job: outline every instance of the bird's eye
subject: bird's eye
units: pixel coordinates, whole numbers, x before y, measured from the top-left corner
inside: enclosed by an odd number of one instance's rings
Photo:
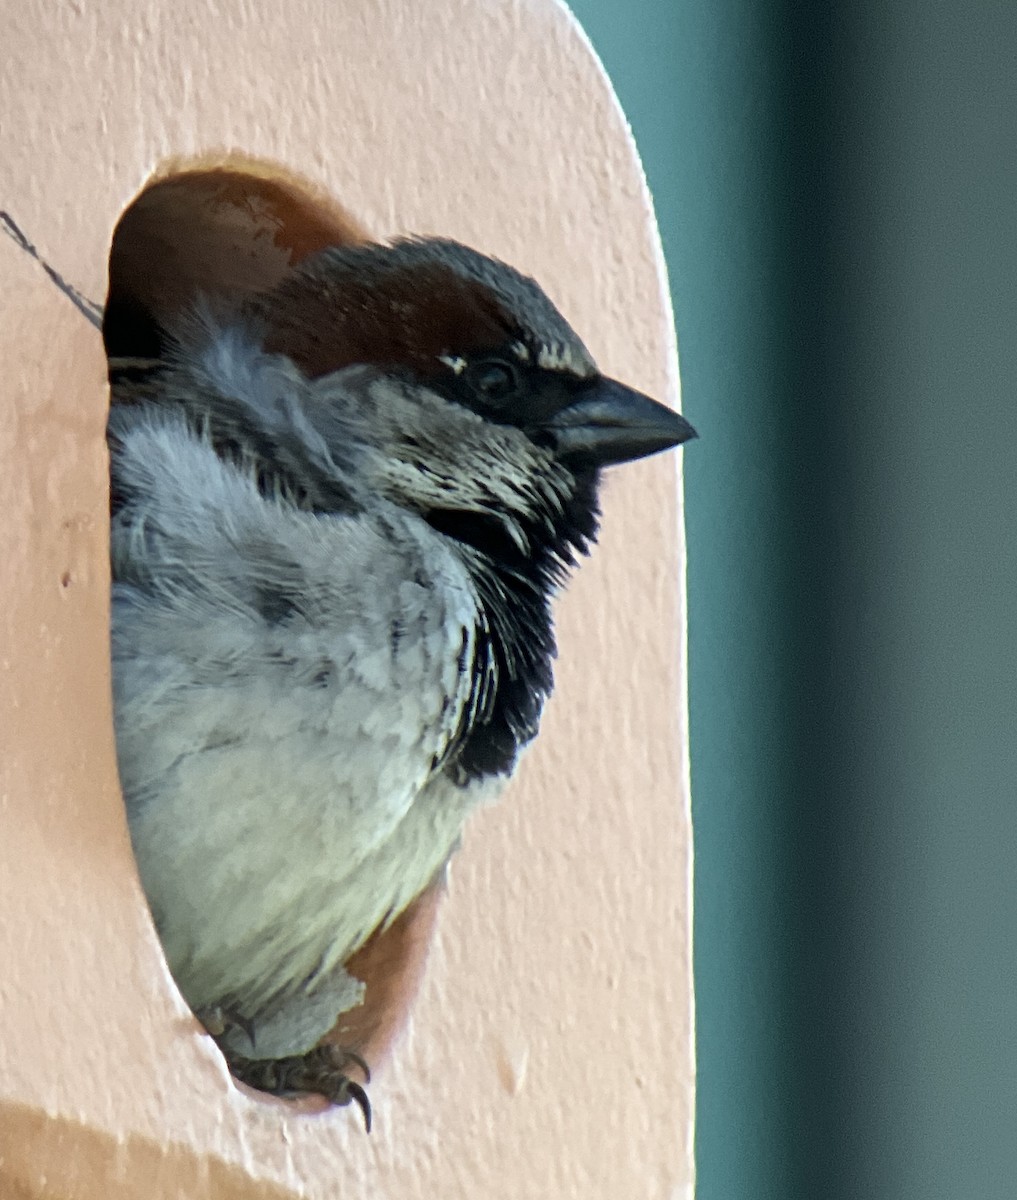
[[[517,372],[511,365],[500,360],[486,360],[471,367],[468,373],[468,380],[476,392],[487,402],[502,402],[519,390],[519,380]]]

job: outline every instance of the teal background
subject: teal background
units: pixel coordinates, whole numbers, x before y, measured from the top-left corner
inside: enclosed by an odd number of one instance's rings
[[[691,729],[696,856],[695,921],[699,1077],[697,1145],[699,1200],[1011,1200],[1017,1193],[1017,485],[1017,6],[1010,0],[953,5],[862,0],[838,6],[719,0],[573,0],[572,6],[604,62],[632,124],[653,192],[674,293],[685,410],[702,437],[685,451],[689,576]]]

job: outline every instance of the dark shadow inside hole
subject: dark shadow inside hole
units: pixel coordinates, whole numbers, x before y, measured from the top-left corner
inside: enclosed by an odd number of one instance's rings
[[[368,235],[360,224],[329,197],[288,176],[283,169],[254,163],[196,168],[159,178],[145,187],[125,211],[113,233],[103,331],[108,356],[155,358],[163,348],[161,330],[202,295],[233,303],[271,287],[293,266],[324,247],[366,240]]]

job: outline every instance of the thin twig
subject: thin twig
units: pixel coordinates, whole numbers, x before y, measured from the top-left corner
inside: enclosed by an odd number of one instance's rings
[[[36,248],[28,239],[14,220],[7,212],[0,210],[0,223],[9,237],[34,259],[38,262],[51,280],[75,305],[84,316],[98,329],[102,328],[103,308],[83,295],[72,285],[66,282],[63,278],[39,253]]]

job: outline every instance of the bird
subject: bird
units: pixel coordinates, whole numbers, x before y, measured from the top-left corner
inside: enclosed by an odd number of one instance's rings
[[[683,444],[696,433],[679,413],[601,373],[584,344],[539,284],[508,264],[446,237],[403,237],[390,241],[326,247],[294,266],[273,287],[245,299],[199,296],[175,317],[149,321],[144,355],[110,355],[111,647],[117,762],[140,877],[172,977],[239,1080],[272,1094],[318,1093],[334,1104],[357,1103],[370,1130],[372,1106],[352,1066],[369,1072],[358,1051],[321,1042],[340,1017],[364,1001],[364,984],[345,969],[351,957],[443,876],[470,813],[498,797],[537,732],[556,656],[552,601],[597,538],[602,470]]]

